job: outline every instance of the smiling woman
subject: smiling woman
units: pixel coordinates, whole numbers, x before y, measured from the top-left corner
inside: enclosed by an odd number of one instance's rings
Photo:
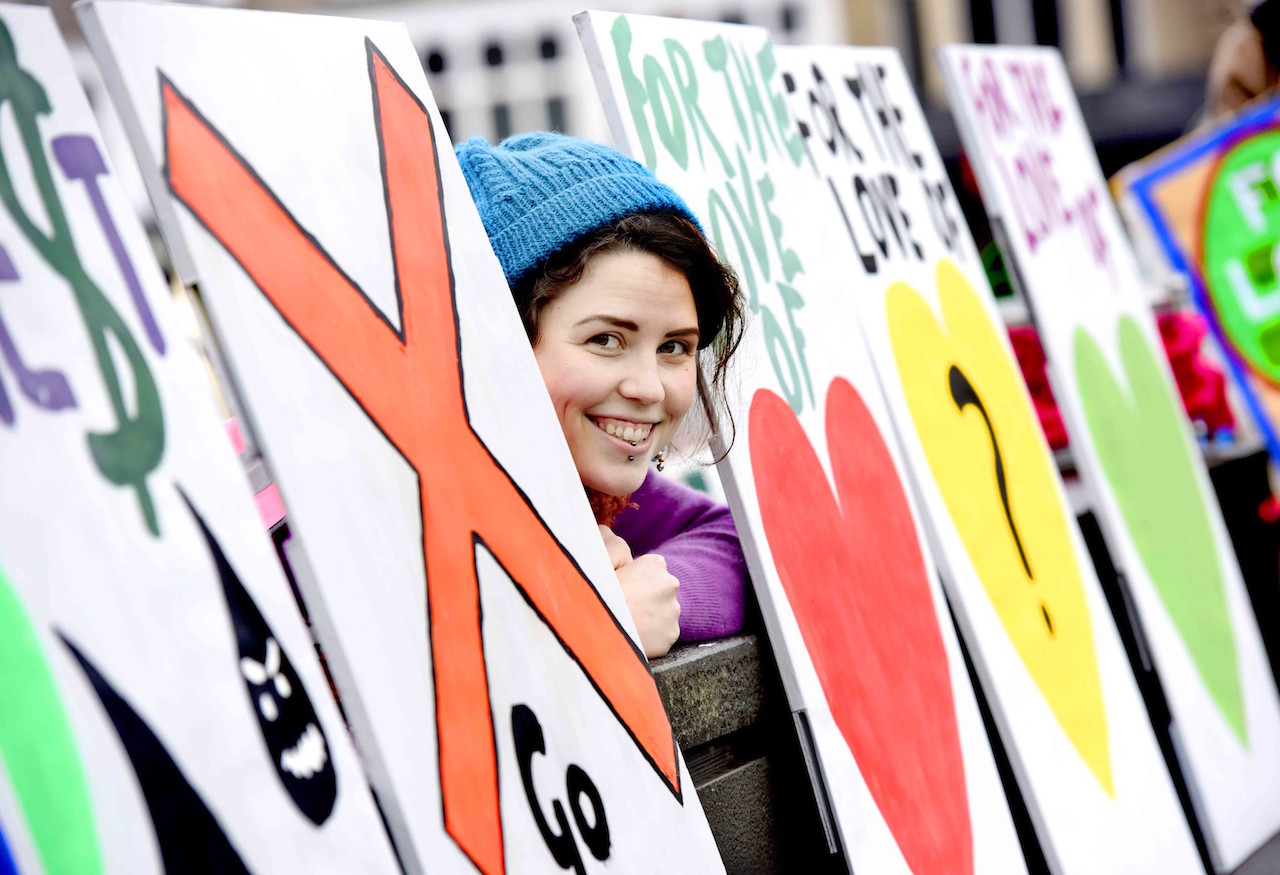
[[[697,316],[692,293],[685,276],[649,252],[617,249],[593,257],[580,279],[547,303],[539,320],[534,352],[583,484],[598,493],[614,496],[628,495],[640,487],[647,469],[641,462],[664,448],[693,401],[696,391]]]
[[[667,447],[698,395],[699,372],[705,377],[704,405],[712,425],[731,443],[733,424],[723,393],[727,367],[742,332],[742,306],[735,275],[718,260],[685,202],[641,165],[602,145],[548,133],[515,136],[494,147],[478,137],[458,146],[457,155],[495,251],[503,267],[584,488],[587,492],[647,656],[663,655],[678,638],[689,641],[731,634],[741,629],[746,570],[729,509],[650,470],[651,459],[661,471]]]

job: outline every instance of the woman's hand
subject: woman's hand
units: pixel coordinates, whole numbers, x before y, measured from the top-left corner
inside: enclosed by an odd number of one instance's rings
[[[639,635],[642,649],[648,659],[665,655],[679,636],[679,623],[680,606],[677,600],[679,581],[667,572],[665,559],[656,553],[633,558],[628,544],[608,527],[601,524],[599,528],[620,583],[625,600]]]

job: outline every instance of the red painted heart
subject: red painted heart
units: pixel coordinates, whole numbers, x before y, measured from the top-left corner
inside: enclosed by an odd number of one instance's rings
[[[917,875],[972,875],[973,853],[969,808],[948,662],[931,594],[930,582],[904,490],[881,434],[857,390],[839,377],[827,387],[826,434],[836,494],[802,428],[786,402],[768,389],[755,392],[749,413],[750,453],[764,528],[774,561],[834,718],[910,869]]]

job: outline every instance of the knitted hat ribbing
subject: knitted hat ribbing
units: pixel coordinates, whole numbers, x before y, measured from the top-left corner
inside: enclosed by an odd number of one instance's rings
[[[670,212],[683,216],[702,228],[686,204],[672,189],[657,180],[647,168],[610,147],[554,133],[544,132],[513,136],[495,147],[478,136],[456,146],[456,154],[492,246],[511,286],[561,248],[580,237],[624,216],[645,212]]]

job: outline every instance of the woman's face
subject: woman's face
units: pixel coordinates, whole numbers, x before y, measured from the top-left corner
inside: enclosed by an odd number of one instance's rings
[[[684,275],[653,254],[630,250],[613,250],[591,258],[579,282],[565,289],[541,309],[535,355],[583,484],[604,494],[620,496],[634,492],[644,480],[649,460],[669,441],[696,395],[697,314],[691,289]]]

